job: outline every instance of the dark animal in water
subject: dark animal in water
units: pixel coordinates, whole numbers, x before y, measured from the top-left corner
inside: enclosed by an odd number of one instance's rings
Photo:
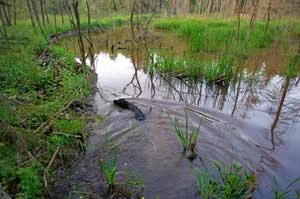
[[[127,109],[133,111],[135,115],[135,119],[139,121],[142,121],[146,119],[146,115],[136,106],[132,103],[128,101],[125,99],[118,99],[113,101],[116,106],[118,106],[123,109]]]

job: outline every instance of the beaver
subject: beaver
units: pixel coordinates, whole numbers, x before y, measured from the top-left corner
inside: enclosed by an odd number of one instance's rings
[[[146,119],[146,116],[137,106],[123,98],[119,99],[117,99],[113,101],[116,106],[118,106],[123,109],[127,109],[133,111],[135,115],[135,119],[139,121],[142,121]]]

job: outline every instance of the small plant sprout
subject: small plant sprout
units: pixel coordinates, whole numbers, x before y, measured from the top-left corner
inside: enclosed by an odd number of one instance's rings
[[[169,113],[168,112],[168,116],[170,119],[174,128],[174,130],[181,142],[183,147],[183,151],[188,159],[195,159],[197,156],[196,150],[196,146],[200,132],[200,122],[199,127],[191,132],[189,132],[189,125],[188,112],[185,108],[185,129],[181,129],[179,126],[179,122],[177,118],[175,117],[173,120]]]
[[[113,150],[113,154],[108,154],[109,139],[106,135],[105,148],[105,158],[100,160],[99,162],[100,168],[103,174],[108,185],[108,191],[109,193],[113,193],[115,191],[117,172],[117,163],[118,147],[115,147],[117,148]]]

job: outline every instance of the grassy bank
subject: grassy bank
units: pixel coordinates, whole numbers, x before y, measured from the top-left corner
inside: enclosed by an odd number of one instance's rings
[[[85,147],[85,139],[87,135],[87,114],[84,109],[87,97],[91,94],[89,88],[94,80],[91,71],[85,72],[78,72],[78,66],[74,61],[74,55],[59,47],[54,47],[47,42],[49,36],[54,33],[67,31],[73,27],[68,23],[54,25],[54,21],[51,17],[50,24],[45,26],[43,36],[38,29],[34,31],[29,20],[19,21],[17,25],[8,29],[9,39],[0,41],[0,135],[0,181],[6,192],[10,193],[15,198],[43,198],[47,191],[46,186],[51,183],[51,177],[55,175],[55,169],[63,165],[68,168],[73,163],[74,159]],[[100,22],[92,21],[92,26],[104,29],[124,23],[129,18],[117,17],[113,19],[104,19]],[[82,28],[87,29],[87,20],[82,20]],[[56,161],[51,161],[54,157]]]
[[[177,35],[188,38],[190,45],[190,50],[188,56],[178,57],[163,52],[155,62],[155,66],[162,72],[167,73],[171,73],[177,77],[195,79],[199,79],[205,77],[208,82],[217,82],[221,80],[225,83],[229,81],[235,76],[235,72],[239,72],[245,60],[253,53],[269,47],[280,48],[284,54],[288,54],[290,56],[294,56],[295,42],[300,35],[300,25],[299,20],[291,20],[271,21],[266,29],[266,22],[262,21],[256,21],[251,28],[247,19],[241,19],[239,33],[236,19],[201,18],[200,18],[162,18],[155,20],[154,25],[155,28],[171,31]],[[208,61],[207,57],[212,57],[214,61]]]

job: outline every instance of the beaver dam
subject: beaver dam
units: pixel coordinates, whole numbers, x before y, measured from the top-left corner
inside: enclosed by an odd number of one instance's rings
[[[117,180],[121,185],[129,172],[135,176],[132,188],[126,188],[140,197],[152,198],[200,198],[195,176],[197,168],[211,172],[216,177],[216,170],[212,169],[213,161],[218,161],[228,165],[234,161],[240,163],[245,170],[257,178],[254,193],[255,198],[271,198],[275,177],[280,187],[286,186],[300,174],[300,159],[298,154],[300,138],[300,122],[299,118],[300,104],[300,93],[299,78],[286,76],[284,72],[290,65],[290,55],[274,43],[269,47],[260,49],[241,58],[233,56],[224,65],[232,67],[229,79],[225,72],[209,78],[208,72],[196,78],[192,78],[182,70],[171,67],[194,67],[196,62],[213,67],[222,60],[218,54],[213,52],[191,53],[189,39],[161,29],[152,29],[133,42],[130,33],[130,29],[125,27],[103,32],[90,33],[89,37],[93,47],[93,53],[87,61],[97,74],[97,91],[94,97],[94,109],[99,116],[103,116],[103,121],[93,123],[86,154],[71,171],[64,173],[62,179],[55,183],[54,196],[75,198],[102,198],[107,186],[99,168],[99,160],[105,159],[105,140],[109,140],[110,144],[108,156],[115,156],[111,146],[119,146],[116,159],[118,171]],[[200,133],[196,143],[197,157],[191,161],[184,157],[182,145],[173,129],[172,118],[177,118],[179,127],[185,128],[185,122],[188,115],[188,130],[198,129],[200,123]],[[80,58],[76,37],[69,36],[59,40],[56,44],[74,52]],[[124,99],[130,104],[125,106],[113,100]],[[141,113],[143,118],[136,118]]]

